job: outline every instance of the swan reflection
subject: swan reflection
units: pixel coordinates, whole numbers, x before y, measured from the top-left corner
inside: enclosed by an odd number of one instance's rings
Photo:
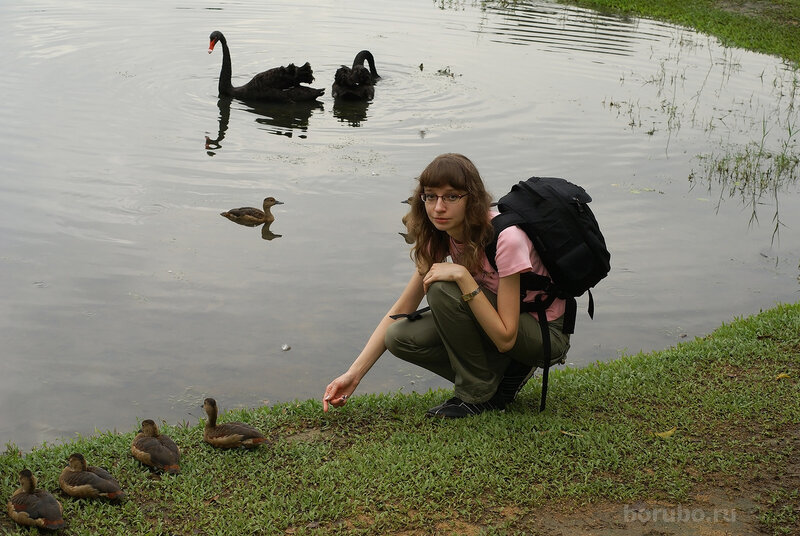
[[[217,138],[213,139],[206,135],[205,138],[205,148],[209,156],[215,156],[215,151],[221,149],[222,144],[221,143],[228,128],[230,116],[231,97],[219,97],[217,104],[219,110]]]
[[[367,110],[370,105],[370,101],[360,101],[336,99],[333,105],[333,115],[341,122],[345,122],[354,127],[360,127],[362,122],[366,121],[368,117]]]
[[[324,111],[323,103],[317,101],[298,103],[240,102],[244,110],[258,116],[255,120],[258,124],[267,126],[267,131],[273,134],[291,137],[295,136],[295,131],[299,131],[298,137],[305,139],[307,135],[309,120],[315,111]],[[218,122],[218,130],[216,138],[211,138],[207,133],[205,137],[205,149],[209,156],[213,156],[222,148],[222,144],[229,126],[233,97],[220,97],[217,102],[219,111]]]
[[[298,130],[298,137],[306,139],[310,118],[315,111],[324,111],[323,103],[316,101],[309,102],[282,103],[260,102],[246,102],[246,111],[258,115],[255,121],[261,125],[265,125],[267,132],[292,138]]]

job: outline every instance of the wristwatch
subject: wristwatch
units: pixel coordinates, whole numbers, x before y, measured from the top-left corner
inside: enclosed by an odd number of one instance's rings
[[[462,300],[466,302],[470,301],[471,300],[481,292],[481,288],[479,285],[475,290],[469,293],[465,294],[462,295]]]

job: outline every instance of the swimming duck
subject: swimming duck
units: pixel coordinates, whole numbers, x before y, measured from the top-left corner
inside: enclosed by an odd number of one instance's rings
[[[284,204],[283,202],[277,200],[273,197],[268,197],[263,200],[263,210],[252,207],[244,207],[232,209],[228,211],[220,213],[221,216],[225,217],[234,222],[243,225],[254,226],[266,223],[272,223],[276,219],[270,210],[272,206]]]
[[[367,50],[362,50],[356,55],[351,68],[343,65],[335,72],[334,82],[332,86],[332,96],[336,99],[365,100],[371,100],[374,96],[374,83],[381,78],[376,69],[373,55]],[[363,66],[365,60],[368,62],[369,68]]]
[[[140,430],[133,440],[131,446],[131,452],[134,458],[146,465],[173,474],[180,474],[180,451],[176,443],[168,435],[160,434],[156,423],[149,418],[142,421]]]
[[[210,35],[209,55],[213,50],[216,44],[221,42],[223,50],[223,58],[218,87],[219,96],[229,96],[244,100],[262,100],[278,102],[298,102],[315,100],[324,93],[324,89],[318,89],[300,85],[304,83],[311,83],[314,79],[311,67],[308,62],[298,68],[295,64],[273,68],[257,74],[248,83],[234,88],[231,81],[232,67],[230,52],[224,35],[218,31],[214,31]]]
[[[121,489],[119,484],[108,471],[102,468],[88,465],[83,455],[79,453],[74,453],[69,456],[69,465],[63,469],[59,478],[59,484],[63,491],[72,497],[81,498],[106,498],[112,500],[120,500],[126,495]]]
[[[218,410],[216,401],[212,398],[205,398],[203,407],[209,418],[205,424],[203,436],[204,441],[215,447],[222,448],[235,448],[240,447],[253,448],[267,441],[261,432],[254,427],[248,424],[240,422],[229,422],[217,424],[217,420]]]
[[[8,512],[11,518],[17,523],[24,526],[33,526],[45,529],[54,530],[62,529],[65,525],[62,514],[63,510],[61,503],[47,490],[36,488],[37,480],[30,470],[24,468],[19,474],[19,480],[21,487],[14,492],[8,502]]]

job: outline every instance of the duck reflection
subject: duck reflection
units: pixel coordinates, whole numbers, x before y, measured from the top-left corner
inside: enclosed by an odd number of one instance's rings
[[[262,224],[261,233],[262,239],[269,241],[282,236],[281,234],[277,234],[271,231],[270,228],[272,222]]]
[[[341,122],[345,122],[354,127],[360,127],[361,123],[367,120],[368,115],[367,110],[370,105],[371,101],[361,101],[337,99],[333,105],[333,115]]]

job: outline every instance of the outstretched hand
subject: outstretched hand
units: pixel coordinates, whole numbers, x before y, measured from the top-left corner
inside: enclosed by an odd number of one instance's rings
[[[353,378],[347,374],[343,374],[331,382],[327,387],[322,400],[323,404],[323,411],[326,412],[329,410],[329,406],[340,407],[346,404],[349,397],[354,392],[358,382]]]

